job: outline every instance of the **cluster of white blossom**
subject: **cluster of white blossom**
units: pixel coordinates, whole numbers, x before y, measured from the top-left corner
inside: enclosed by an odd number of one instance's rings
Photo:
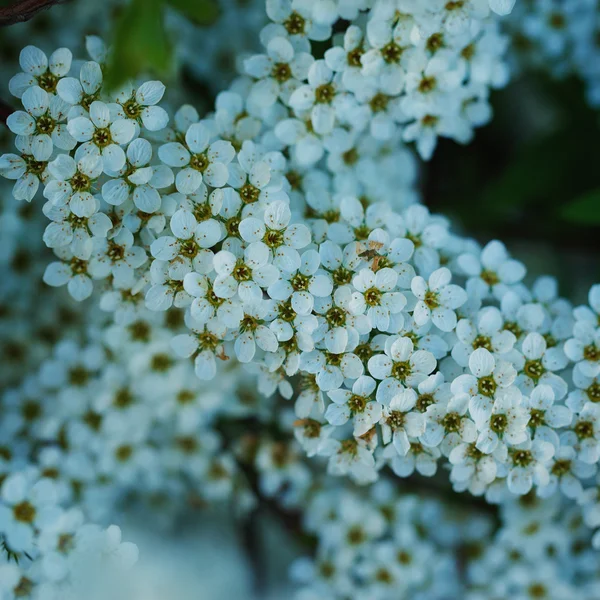
[[[166,88],[158,81],[135,82],[113,92],[102,86],[106,48],[98,37],[87,38],[88,61],[75,61],[65,47],[49,55],[30,45],[20,55],[21,72],[10,79],[9,90],[23,105],[7,118],[18,151],[0,156],[0,174],[14,182],[13,197],[30,202],[45,198],[32,231],[46,218],[42,240],[56,255],[43,274],[45,284],[66,288],[75,300],[95,299],[87,325],[70,327],[50,353],[28,358],[28,376],[15,378],[1,399],[1,480],[0,533],[8,557],[26,552],[36,576],[46,561],[20,545],[18,535],[56,536],[57,519],[47,526],[18,510],[14,487],[52,487],[63,506],[79,505],[82,517],[101,522],[123,498],[203,504],[231,500],[239,507],[250,507],[257,492],[291,510],[306,509],[306,528],[320,537],[317,564],[300,563],[296,575],[311,581],[300,597],[381,598],[456,598],[462,586],[456,561],[460,539],[483,541],[491,525],[460,526],[455,516],[436,532],[441,505],[401,498],[387,480],[448,471],[453,488],[503,506],[503,525],[489,553],[472,561],[474,598],[524,597],[532,583],[527,551],[498,590],[476,570],[506,572],[515,532],[524,526],[515,498],[540,500],[540,529],[574,538],[556,506],[579,511],[588,528],[600,527],[600,496],[595,479],[600,452],[600,285],[591,288],[588,306],[574,308],[558,295],[556,282],[547,276],[525,286],[525,269],[498,240],[483,246],[451,232],[448,221],[420,205],[415,189],[416,159],[402,141],[415,142],[420,155],[430,157],[439,134],[464,142],[490,117],[488,93],[509,77],[496,13],[510,13],[513,1],[361,0],[266,0],[270,24],[260,31],[264,52],[244,60],[245,73],[217,97],[215,111],[202,119],[191,105],[184,105],[171,117],[159,104]],[[31,243],[24,204],[4,210],[1,228],[7,268],[16,273],[18,250]],[[23,296],[22,278],[31,297],[19,317],[25,332],[36,292],[30,276],[13,277],[2,302]],[[373,483],[371,494],[348,492],[343,478],[317,488],[315,472],[325,464],[328,475],[347,475],[360,484]],[[582,568],[574,550],[565,589],[577,582]],[[323,59],[313,56],[312,41],[327,44]],[[598,570],[580,575],[594,591]],[[100,535],[101,543],[117,543],[114,529]],[[61,583],[71,571],[42,575]],[[61,308],[59,302],[46,308],[52,322]],[[30,477],[23,464],[37,464]],[[396,518],[383,516],[391,504]]]
[[[508,598],[527,600],[546,598],[554,600],[592,600],[598,597],[600,589],[594,552],[589,545],[589,532],[582,523],[582,515],[577,506],[568,507],[558,499],[543,500],[532,495],[504,505],[499,520],[480,508],[469,511],[459,504],[450,506],[437,498],[400,492],[386,482],[379,481],[366,494],[342,488],[321,490],[308,501],[305,518],[306,529],[317,539],[316,557],[297,560],[292,569],[292,576],[303,584],[297,596],[298,600],[336,599],[385,600],[399,598],[447,600],[462,598],[473,600],[498,600]]]
[[[50,462],[38,466],[13,464],[14,470],[4,473],[0,493],[0,596],[1,600],[14,600],[18,598],[34,598],[42,600],[75,600],[85,595],[92,598],[106,598],[109,593],[115,598],[124,597],[113,593],[119,592],[118,577],[128,571],[137,561],[138,551],[134,544],[122,541],[120,528],[112,525],[106,529],[86,523],[83,512],[75,507],[65,508],[66,492],[54,482],[56,467]],[[2,471],[11,460],[2,454]],[[90,594],[89,585],[93,586]]]
[[[596,0],[532,0],[528,2],[518,2],[510,18],[506,20],[507,31],[514,40],[515,65],[521,66],[528,65],[547,71],[560,78],[575,74],[585,82],[588,102],[594,107],[600,107],[600,49],[598,43],[598,37],[600,33],[600,21]]]

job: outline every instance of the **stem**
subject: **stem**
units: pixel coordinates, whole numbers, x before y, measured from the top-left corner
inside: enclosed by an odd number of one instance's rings
[[[67,0],[19,0],[6,7],[0,8],[0,26],[8,26],[29,20],[42,10],[47,9],[56,4],[62,3]]]

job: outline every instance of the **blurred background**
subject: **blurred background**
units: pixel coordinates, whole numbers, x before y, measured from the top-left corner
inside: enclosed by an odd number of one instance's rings
[[[421,166],[420,187],[423,201],[432,211],[447,214],[457,229],[483,242],[496,238],[503,240],[514,255],[528,265],[529,278],[548,273],[558,277],[562,294],[577,302],[582,301],[590,284],[600,280],[600,148],[598,142],[599,113],[588,106],[581,80],[568,74],[557,79],[541,68],[519,68],[511,85],[491,96],[495,115],[490,125],[477,131],[474,142],[464,147],[442,139],[431,161]],[[40,12],[26,23],[0,27],[0,98],[4,111],[16,106],[7,89],[8,80],[18,69],[18,56],[23,45],[34,44],[48,52],[61,45],[71,48],[74,54],[85,55],[84,35],[98,35],[115,48],[105,77],[114,84],[142,73],[158,77],[168,85],[167,103],[173,106],[189,101],[202,113],[209,110],[216,94],[232,80],[241,57],[258,49],[258,33],[264,22],[264,0],[69,0]],[[287,573],[291,560],[301,552],[285,524],[267,511],[256,513],[241,533],[234,527],[229,509],[213,513],[195,512],[163,526],[135,510],[123,515],[124,538],[135,540],[140,549],[140,580],[133,582],[136,597],[146,600],[288,598]],[[37,282],[51,252],[43,247],[5,248],[0,239],[0,269],[17,270]],[[10,369],[11,361],[22,362],[23,340],[1,322],[3,369]],[[23,203],[16,206],[4,181],[0,193],[1,218],[6,221],[14,210],[24,219],[37,208]],[[56,289],[51,291],[52,302],[62,302],[60,314],[66,323],[79,318]],[[52,322],[44,333],[50,343],[59,334],[61,323]],[[0,126],[0,150],[10,152],[8,130]],[[15,3],[0,0],[0,24],[6,7]],[[513,50],[512,60],[519,65],[519,50]],[[0,320],[5,313],[0,299]]]

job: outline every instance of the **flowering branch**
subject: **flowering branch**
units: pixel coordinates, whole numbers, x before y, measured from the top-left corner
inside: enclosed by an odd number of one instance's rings
[[[0,26],[9,26],[18,23],[30,20],[39,12],[47,9],[56,4],[64,2],[66,0],[19,0],[13,4],[0,9]]]

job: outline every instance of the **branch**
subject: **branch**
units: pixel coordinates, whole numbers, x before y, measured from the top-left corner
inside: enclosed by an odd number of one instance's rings
[[[0,8],[0,26],[8,26],[29,20],[42,10],[48,9],[52,6],[66,1],[67,0],[18,0],[7,7]]]

